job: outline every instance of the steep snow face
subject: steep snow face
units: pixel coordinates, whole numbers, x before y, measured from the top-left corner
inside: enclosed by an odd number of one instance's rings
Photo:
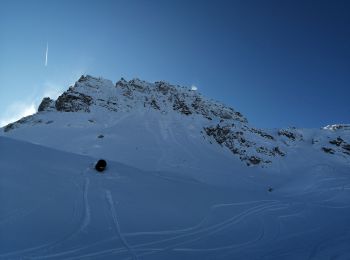
[[[323,129],[298,129],[294,128],[265,130],[254,128],[241,113],[218,102],[205,98],[197,91],[185,87],[175,86],[165,82],[150,83],[136,79],[128,81],[122,79],[115,84],[108,80],[87,76],[83,76],[55,101],[48,98],[43,99],[37,114],[22,119],[3,128],[4,135],[27,140],[44,145],[78,153],[115,159],[147,169],[160,170],[189,171],[193,173],[193,169],[200,171],[216,171],[212,162],[217,162],[219,157],[227,159],[220,161],[220,170],[230,172],[238,163],[257,168],[267,168],[278,171],[296,163],[306,164],[315,163],[321,158],[333,163],[340,163],[349,166],[350,134],[349,125],[340,125],[328,126]]]

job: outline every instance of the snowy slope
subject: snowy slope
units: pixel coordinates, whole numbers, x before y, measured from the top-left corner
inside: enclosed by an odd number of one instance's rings
[[[249,176],[236,171],[231,174],[231,187],[212,185],[182,176],[176,176],[163,172],[148,172],[109,160],[108,170],[103,174],[98,174],[91,167],[95,159],[1,137],[0,142],[1,159],[0,192],[0,259],[332,259],[349,259],[350,231],[348,221],[350,214],[350,177],[346,168],[335,168],[322,164],[304,168],[292,175],[262,176],[260,172]],[[267,192],[267,186],[278,184],[275,191]]]
[[[205,98],[198,92],[185,87],[176,86],[163,82],[150,83],[136,79],[128,81],[122,79],[115,84],[108,80],[83,75],[79,80],[56,100],[44,99],[35,115],[24,118],[3,128],[4,135],[80,154],[99,156],[133,165],[143,169],[187,172],[191,174],[200,173],[205,178],[207,172],[216,171],[219,166],[221,171],[228,173],[243,164],[260,169],[268,168],[268,171],[284,171],[294,165],[306,165],[324,160],[337,164],[350,166],[350,129],[346,126],[330,126],[323,129],[258,129],[250,125],[242,114],[218,102]],[[221,165],[215,165],[219,160]]]
[[[202,96],[196,91],[162,82],[149,83],[137,79],[129,81],[122,79],[114,85],[111,81],[84,75],[56,100],[44,99],[35,115],[24,118],[1,129],[0,136],[0,243],[0,259],[306,259],[350,259],[350,229],[348,223],[350,214],[350,125],[331,125],[321,129],[256,129],[240,112]],[[97,158],[107,158],[108,168],[104,174],[97,174],[92,167]]]

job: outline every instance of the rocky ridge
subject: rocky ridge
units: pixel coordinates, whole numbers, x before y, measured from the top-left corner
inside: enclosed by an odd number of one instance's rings
[[[97,110],[104,110],[109,113],[130,112],[140,110],[153,110],[165,115],[171,113],[176,113],[182,116],[203,120],[203,126],[200,134],[209,142],[214,142],[229,150],[235,156],[249,166],[258,165],[265,168],[274,162],[288,156],[288,151],[298,144],[308,143],[310,138],[305,138],[302,130],[296,128],[263,130],[251,126],[246,118],[239,112],[218,102],[205,98],[198,92],[186,87],[175,86],[163,81],[151,83],[137,79],[127,81],[123,78],[114,84],[108,80],[93,77],[89,76],[81,76],[77,82],[55,100],[44,98],[39,106],[37,114],[21,119],[2,128],[6,133],[24,125],[51,124],[53,120],[43,121],[38,115],[45,113],[93,113]],[[310,145],[315,148],[315,152],[320,152],[341,157],[349,157],[350,153],[349,125],[332,125],[319,130],[323,133],[313,135]]]

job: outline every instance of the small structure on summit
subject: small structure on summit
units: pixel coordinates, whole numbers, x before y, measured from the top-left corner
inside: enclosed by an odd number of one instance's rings
[[[95,166],[95,169],[99,172],[103,172],[105,169],[107,165],[107,162],[105,160],[101,159],[99,160],[98,160]]]

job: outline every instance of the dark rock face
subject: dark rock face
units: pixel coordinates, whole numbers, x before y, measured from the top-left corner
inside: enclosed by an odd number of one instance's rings
[[[252,132],[253,132],[260,135],[261,136],[267,139],[274,140],[274,137],[271,135],[259,129],[251,128]]]
[[[334,154],[335,152],[332,148],[322,147],[322,149],[325,153]]]
[[[346,144],[342,146],[343,149],[348,151],[349,153],[350,151],[350,144]]]
[[[44,97],[42,101],[38,108],[38,112],[47,111],[51,111],[55,110],[55,101],[48,97]]]
[[[295,137],[294,133],[291,132],[286,130],[281,129],[281,130],[278,131],[278,135],[282,136],[281,135],[288,137],[287,138],[294,140],[293,141],[296,139],[296,135]]]
[[[173,90],[167,83],[160,81],[162,82],[155,82],[156,88],[158,91],[164,95],[166,95],[172,90]]]
[[[337,139],[329,141],[329,143],[337,146],[340,146],[344,141],[342,138],[338,137]]]
[[[87,75],[87,76],[82,75],[79,79],[79,80],[77,81],[81,83],[86,81],[92,76]]]
[[[161,110],[160,109],[159,105],[158,105],[156,100],[154,99],[153,98],[150,104],[151,106],[152,107],[157,110]]]
[[[261,161],[261,159],[255,156],[252,156],[248,159],[250,163],[256,165],[260,163]]]
[[[90,106],[92,103],[92,99],[91,97],[81,93],[75,91],[71,89],[69,89],[69,90],[61,95],[57,100],[55,105],[57,110],[57,111],[66,112],[76,112],[80,111],[85,112],[90,112]]]
[[[272,150],[276,153],[274,154],[277,154],[281,156],[285,156],[285,153],[281,151],[279,147],[276,147]]]
[[[13,123],[11,123],[5,126],[4,128],[4,132],[8,132],[12,130],[13,130],[23,124],[31,124],[33,125],[42,123],[42,120],[40,119],[34,119],[36,118],[32,115],[25,117]]]
[[[95,168],[98,172],[103,172],[105,169],[107,165],[107,162],[105,160],[101,159],[96,163]]]
[[[345,141],[345,140],[338,136],[338,137],[334,139],[329,141],[329,144],[333,145],[333,148],[330,148],[322,147],[322,150],[327,153],[333,154],[338,153],[342,153],[348,155],[350,155],[350,144]]]
[[[266,133],[261,130],[247,127],[243,127],[242,125],[237,128],[233,125],[219,125],[219,124],[215,126],[205,127],[204,130],[207,135],[214,138],[217,143],[228,148],[233,154],[239,155],[240,160],[246,162],[247,165],[256,165],[260,164],[264,165],[272,162],[271,158],[278,156],[285,157],[285,153],[281,151],[278,146],[270,147],[272,146],[260,146],[257,142],[258,140],[260,144],[266,143],[266,138],[270,142],[276,142],[271,140],[272,136]]]
[[[179,96],[177,95],[176,94],[173,106],[173,110],[178,111],[183,114],[188,115],[192,114],[192,113],[189,108],[186,104],[184,100],[181,100]]]

